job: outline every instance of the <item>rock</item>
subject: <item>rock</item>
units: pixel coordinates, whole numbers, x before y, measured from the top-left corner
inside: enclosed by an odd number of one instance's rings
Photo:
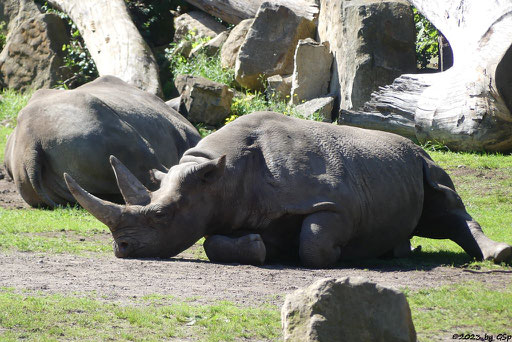
[[[247,19],[242,21],[232,29],[230,33],[228,38],[224,44],[221,49],[221,65],[223,68],[227,68],[231,69],[235,67],[236,60],[241,46],[244,41],[247,34],[251,26],[255,19]]]
[[[229,35],[228,31],[222,32],[213,39],[207,42],[201,44],[195,48],[191,51],[190,56],[195,57],[200,51],[204,52],[206,56],[213,56],[217,54],[227,39]]]
[[[292,75],[287,75],[283,76],[279,75],[275,75],[267,78],[267,87],[266,92],[268,97],[274,97],[280,100],[286,100],[290,98],[290,94],[292,85]]]
[[[329,50],[328,43],[320,44],[309,38],[304,40],[299,41],[296,49],[294,61],[294,68],[291,92],[291,102],[296,104],[313,99],[328,93],[329,86],[331,75],[332,56]]]
[[[19,2],[18,12],[16,16],[9,14],[9,31],[4,48],[0,54],[0,80],[4,87],[18,90],[48,88],[55,86],[58,82],[66,79],[70,75],[62,68],[64,64],[62,46],[69,43],[70,38],[64,21],[55,14],[42,14],[34,3],[29,0],[23,0]]]
[[[194,123],[202,122],[211,125],[217,125],[222,123],[229,115],[231,105],[234,94],[234,92],[225,85],[220,83],[214,82],[201,77],[186,75],[178,75],[175,82],[176,87],[182,98],[181,114],[185,116],[190,121]]]
[[[306,118],[311,117],[314,113],[318,113],[318,115],[322,118],[324,122],[332,122],[332,114],[334,103],[334,96],[325,96],[323,97],[316,98],[296,106],[296,110],[300,113]]]
[[[258,11],[252,25],[247,34],[238,54],[235,67],[235,80],[243,87],[250,89],[261,89],[266,78],[277,74],[282,75],[293,73],[293,59],[296,46],[299,40],[314,36],[316,28],[315,18],[306,9],[270,2],[264,2]]]
[[[174,42],[179,42],[186,38],[187,34],[191,34],[195,39],[200,38],[215,37],[227,29],[222,24],[206,13],[199,11],[194,11],[180,15],[175,18],[174,23],[175,31]]]
[[[330,48],[334,55],[334,59],[330,92],[334,92],[339,96],[341,109],[358,108],[368,101],[372,92],[385,85],[392,83],[394,79],[403,73],[416,73],[415,44],[415,29],[412,10],[408,2],[400,0],[365,0],[355,1],[333,0],[321,0],[318,30],[318,36],[321,42],[329,42]]]
[[[399,291],[368,282],[361,278],[347,278],[337,279],[330,278],[318,280],[307,288],[298,290],[291,294],[287,295],[281,313],[284,341],[382,341],[409,341],[416,341],[416,334],[409,306],[404,294]]]

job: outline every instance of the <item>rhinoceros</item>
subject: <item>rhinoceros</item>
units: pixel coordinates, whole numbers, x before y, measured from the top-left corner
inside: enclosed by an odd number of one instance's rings
[[[376,257],[388,254],[399,255],[410,248],[409,239],[413,236],[452,239],[472,257],[500,262],[511,258],[512,246],[493,241],[485,236],[479,224],[468,214],[447,173],[434,163],[425,151],[407,139],[390,133],[302,120],[270,112],[260,112],[243,116],[202,140],[197,146],[186,151],[181,160],[166,173],[156,172],[155,176],[161,180],[160,189],[149,192],[113,155],[110,160],[127,205],[120,205],[101,200],[86,192],[68,174],[64,176],[71,192],[82,206],[111,229],[114,239],[114,252],[117,257],[171,257],[181,252],[203,237],[205,251],[210,261],[255,264],[292,258],[309,267],[331,267],[341,260]]]
[[[155,189],[159,186],[157,182],[153,185],[148,170],[155,169],[163,171],[178,163],[179,159],[188,148],[195,146],[200,139],[198,132],[187,120],[157,97],[133,87],[113,76],[105,76],[73,90],[39,90],[33,95],[28,104],[19,114],[17,126],[7,142],[5,156],[5,168],[14,181],[23,199],[32,206],[55,206],[59,204],[75,203],[74,197],[70,194],[62,177],[63,172],[67,172],[81,182],[88,191],[103,198],[122,200],[108,161],[109,155],[114,154],[126,163],[146,186]]]

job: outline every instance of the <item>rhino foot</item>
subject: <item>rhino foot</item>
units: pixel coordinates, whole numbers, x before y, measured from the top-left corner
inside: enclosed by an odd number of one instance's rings
[[[496,243],[493,247],[482,251],[483,253],[483,258],[486,260],[493,260],[495,263],[508,262],[512,261],[512,246],[505,243]]]

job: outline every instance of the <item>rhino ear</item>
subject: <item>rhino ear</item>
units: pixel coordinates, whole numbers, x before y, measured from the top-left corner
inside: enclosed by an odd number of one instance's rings
[[[213,183],[222,176],[225,170],[226,160],[226,154],[216,159],[194,166],[190,174],[201,180],[206,183],[211,184]]]
[[[147,205],[151,200],[149,191],[147,189],[115,156],[111,155],[110,158],[110,162],[114,171],[116,178],[118,186],[125,202],[129,205]]]

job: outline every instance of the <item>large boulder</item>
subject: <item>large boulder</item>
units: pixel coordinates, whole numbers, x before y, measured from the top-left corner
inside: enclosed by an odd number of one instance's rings
[[[294,68],[291,92],[291,102],[296,104],[322,96],[328,93],[329,86],[331,75],[332,56],[327,43],[321,44],[309,38],[304,40],[300,40],[296,49],[294,61]]]
[[[281,313],[284,341],[324,342],[351,341],[409,342],[416,341],[416,334],[409,306],[404,294],[396,290],[366,281],[361,278],[349,278],[335,279],[320,279],[307,288],[298,290],[291,294],[287,295]]]
[[[221,59],[221,65],[223,68],[227,68],[231,69],[235,67],[236,61],[240,48],[243,43],[248,32],[255,19],[250,18],[242,21],[237,25],[233,28],[229,34],[228,38],[222,47],[220,55]]]
[[[358,1],[330,0],[321,0],[318,30],[320,41],[329,43],[335,59],[330,90],[334,92],[339,96],[341,109],[358,108],[368,101],[372,92],[385,85],[392,83],[395,78],[405,73],[412,73],[416,72],[415,47],[415,29],[412,10],[410,4],[404,0],[362,0]]]
[[[229,114],[234,93],[229,87],[223,84],[200,77],[188,75],[178,75],[175,81],[175,85],[181,96],[182,105],[179,107],[183,109],[182,114],[190,121],[194,123],[205,123],[211,125],[218,125],[224,122]]]
[[[316,29],[316,18],[310,10],[313,5],[296,7],[290,4],[284,4],[272,2],[264,2],[258,11],[252,25],[247,34],[246,38],[239,51],[235,67],[235,79],[243,87],[250,89],[261,89],[266,78],[273,75],[291,74],[293,70],[293,60],[296,46],[299,40],[314,36]]]
[[[221,23],[215,20],[212,16],[200,11],[193,11],[181,15],[175,18],[174,23],[175,33],[174,38],[174,42],[178,42],[186,38],[188,34],[192,35],[195,38],[213,38],[227,29]]]
[[[11,4],[7,2],[3,4],[4,18],[9,20],[8,27],[9,31],[5,46],[0,55],[0,81],[4,87],[21,90],[29,88],[36,89],[53,87],[60,81],[66,79],[68,75],[62,66],[64,66],[62,46],[69,43],[70,38],[64,21],[58,16],[54,14],[42,14],[32,0],[22,0],[17,4]]]

